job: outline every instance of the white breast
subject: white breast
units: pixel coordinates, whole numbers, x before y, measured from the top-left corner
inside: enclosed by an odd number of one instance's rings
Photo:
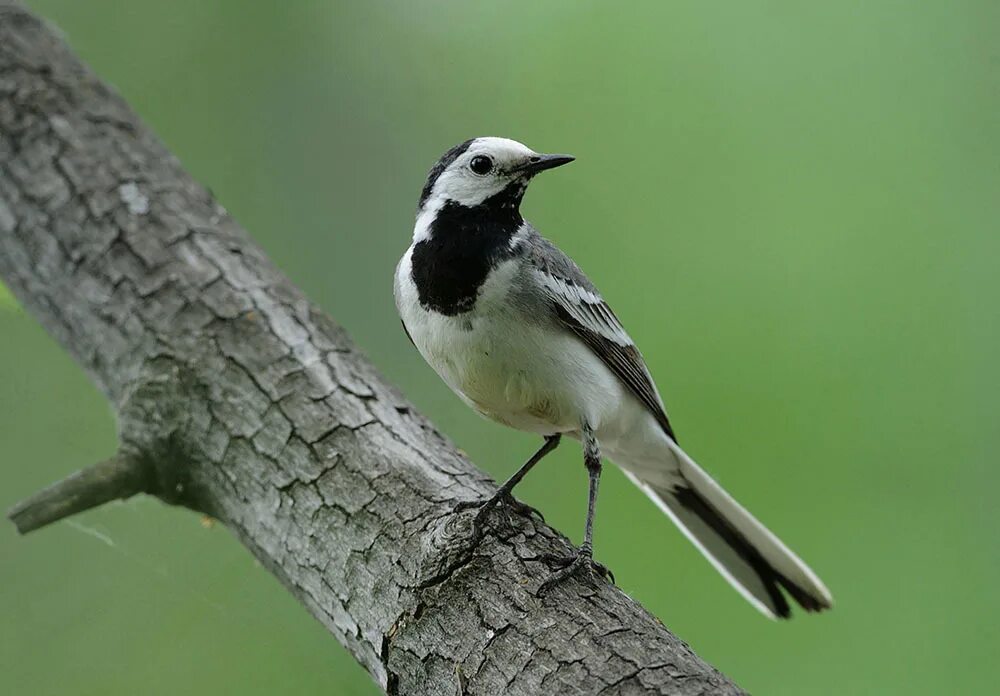
[[[422,308],[411,275],[410,249],[397,266],[395,289],[397,308],[416,346],[425,359],[460,397],[481,414],[517,429],[544,434],[576,431],[584,417],[597,428],[606,413],[615,412],[626,397],[619,382],[591,351],[573,335],[541,317],[531,317],[519,304],[510,302],[508,290],[518,270],[517,260],[506,261],[492,271],[481,289],[474,310],[455,316],[447,316]]]

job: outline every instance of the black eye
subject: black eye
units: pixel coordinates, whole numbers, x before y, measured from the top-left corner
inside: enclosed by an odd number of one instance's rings
[[[493,167],[493,163],[490,157],[483,155],[479,155],[474,157],[473,157],[469,165],[470,169],[476,174],[481,176],[489,173]]]

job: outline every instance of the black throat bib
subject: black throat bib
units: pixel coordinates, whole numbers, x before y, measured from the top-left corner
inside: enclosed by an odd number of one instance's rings
[[[449,200],[439,211],[429,229],[429,237],[415,244],[411,257],[411,275],[417,289],[420,303],[427,309],[449,316],[457,315],[473,309],[477,296],[491,269],[498,263],[515,255],[510,246],[511,239],[523,223],[518,207],[524,188],[517,182],[477,206],[467,207]]]

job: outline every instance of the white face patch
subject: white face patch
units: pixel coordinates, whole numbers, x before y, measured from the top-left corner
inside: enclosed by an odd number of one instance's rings
[[[537,153],[521,143],[506,138],[484,137],[474,140],[466,151],[453,162],[438,178],[424,207],[424,212],[433,207],[440,208],[444,201],[451,200],[465,206],[472,207],[499,193],[517,178],[517,174],[507,174],[511,169],[522,164]],[[470,166],[476,157],[487,157],[492,163],[492,169],[486,174],[476,174]]]
[[[430,197],[419,211],[413,232],[413,243],[424,241],[430,237],[430,226],[434,221],[440,208],[444,205],[445,201],[444,197]]]

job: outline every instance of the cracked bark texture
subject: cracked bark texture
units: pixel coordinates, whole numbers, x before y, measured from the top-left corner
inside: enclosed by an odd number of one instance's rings
[[[535,557],[569,550],[565,538],[538,521],[514,516],[512,525],[497,525],[476,548],[469,548],[471,512],[452,514],[456,502],[484,498],[496,489],[382,378],[338,326],[278,272],[242,230],[135,116],[122,99],[80,64],[53,29],[11,0],[0,0],[0,275],[22,303],[75,358],[109,399],[118,417],[123,462],[134,462],[142,483],[132,488],[219,518],[355,657],[388,694],[730,694],[743,693],[617,588],[602,582],[572,579],[539,599],[535,590],[550,570]]]

